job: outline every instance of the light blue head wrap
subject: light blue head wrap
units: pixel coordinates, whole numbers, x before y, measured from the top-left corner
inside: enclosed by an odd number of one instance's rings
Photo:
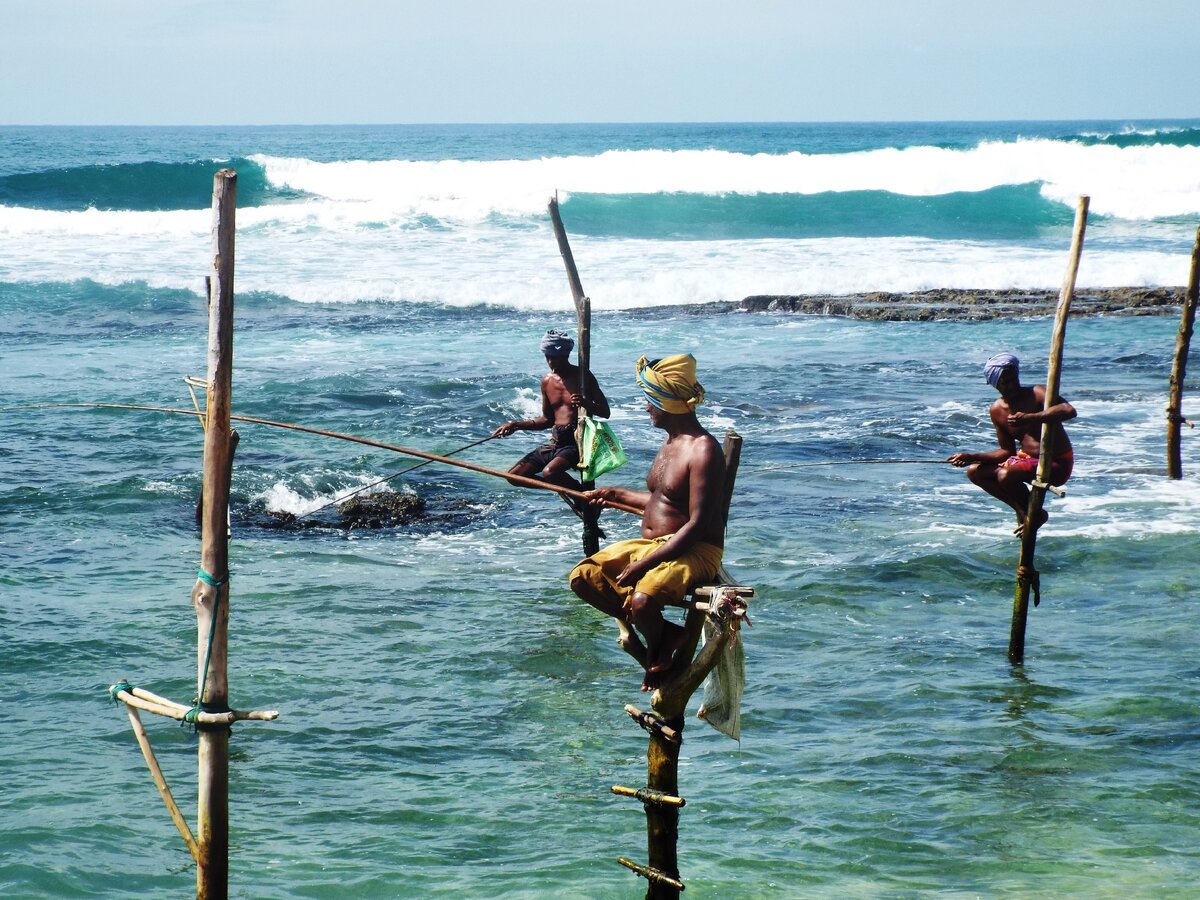
[[[544,356],[569,356],[575,342],[563,331],[551,329],[547,331],[541,342],[541,350]]]
[[[1002,352],[991,357],[986,361],[984,373],[987,382],[991,387],[996,387],[1001,376],[1005,369],[1012,368],[1019,374],[1019,359],[1010,352]]]

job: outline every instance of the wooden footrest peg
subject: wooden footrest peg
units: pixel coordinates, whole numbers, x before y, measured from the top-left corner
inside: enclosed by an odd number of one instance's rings
[[[698,587],[692,592],[694,596],[705,599],[708,599],[723,592],[731,592],[739,596],[753,597],[755,592],[753,587],[740,585],[724,584],[714,584],[712,585],[705,585]]]
[[[723,594],[731,594],[740,597],[754,597],[754,587],[726,584],[714,584],[697,587],[689,596],[685,596],[673,605],[687,609],[693,609],[703,612],[707,612],[715,600]]]
[[[648,788],[637,789],[618,785],[614,785],[610,788],[612,793],[622,796],[634,797],[646,804],[650,804],[680,808],[686,805],[685,798],[671,795]]]
[[[1037,487],[1050,492],[1061,498],[1066,498],[1066,492],[1063,488],[1050,484],[1041,482],[1035,479],[1035,480],[1031,482],[1032,486]]]
[[[656,869],[638,864],[624,857],[618,857],[617,862],[648,880],[668,885],[680,891],[685,891],[685,885],[680,881]]]
[[[626,704],[624,709],[643,729],[652,734],[656,734],[671,743],[679,744],[682,740],[677,730],[669,726],[660,718],[654,714],[641,711],[631,704]]]

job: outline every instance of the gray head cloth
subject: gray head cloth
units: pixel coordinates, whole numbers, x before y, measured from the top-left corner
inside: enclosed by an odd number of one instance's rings
[[[1011,353],[1003,352],[990,357],[985,364],[985,379],[990,386],[996,387],[1003,371],[1011,367],[1019,372],[1019,359]]]
[[[551,329],[547,331],[541,342],[541,350],[544,356],[569,356],[575,342],[563,331]]]

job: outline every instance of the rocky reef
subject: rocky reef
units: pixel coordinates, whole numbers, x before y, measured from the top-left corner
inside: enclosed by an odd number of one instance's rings
[[[961,289],[938,289],[909,293],[873,292],[840,296],[826,295],[758,295],[746,297],[738,303],[725,304],[730,311],[783,312],[888,321],[981,320],[1009,317],[1031,317],[1053,315],[1058,301],[1058,291],[1014,289],[998,290]],[[1073,316],[1102,315],[1152,315],[1177,314],[1183,301],[1184,287],[1131,288],[1076,288],[1072,298],[1071,311]]]

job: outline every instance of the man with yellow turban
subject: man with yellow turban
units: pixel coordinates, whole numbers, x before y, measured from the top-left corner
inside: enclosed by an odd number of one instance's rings
[[[667,434],[651,466],[644,491],[605,486],[587,493],[589,500],[600,507],[611,501],[639,507],[643,510],[640,538],[614,543],[579,563],[570,574],[571,589],[588,603],[617,620],[622,648],[646,664],[642,690],[652,690],[665,681],[674,666],[676,652],[684,642],[684,628],[664,618],[663,607],[682,599],[696,586],[715,579],[722,559],[724,537],[721,506],[725,466],[721,445],[699,424],[694,407],[704,399],[704,389],[696,379],[696,359],[687,353],[650,361],[644,357],[637,362],[637,382],[645,394],[651,424]]]

